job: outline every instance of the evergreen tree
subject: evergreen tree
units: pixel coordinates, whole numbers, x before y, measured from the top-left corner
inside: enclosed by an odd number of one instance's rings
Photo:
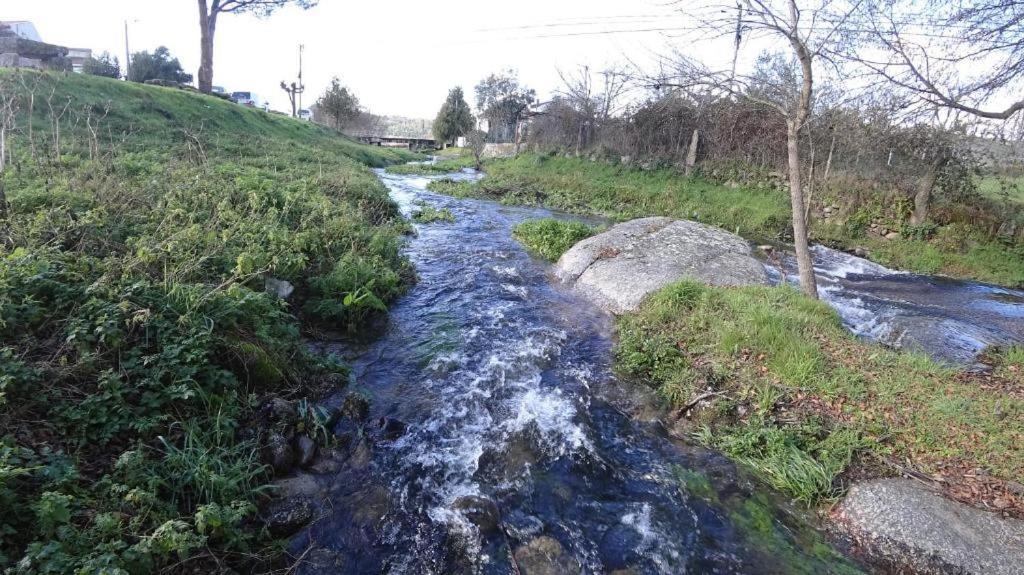
[[[192,75],[184,73],[178,58],[172,57],[167,47],[160,46],[151,54],[145,51],[135,53],[131,55],[131,63],[129,80],[142,83],[151,80],[160,80],[185,84],[192,82]]]
[[[433,133],[437,141],[446,144],[453,141],[457,138],[465,135],[473,128],[475,122],[469,104],[465,101],[462,87],[456,87],[450,90],[447,98],[438,113],[433,124]]]
[[[340,130],[359,114],[359,102],[357,98],[348,88],[341,85],[339,80],[336,76],[332,81],[331,85],[317,101],[317,107],[328,117],[332,120],[335,128]]]

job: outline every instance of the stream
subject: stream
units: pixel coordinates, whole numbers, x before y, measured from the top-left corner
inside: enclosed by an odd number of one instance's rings
[[[425,190],[432,177],[377,173],[407,216],[424,204],[451,211],[456,221],[418,225],[405,250],[418,272],[418,282],[393,306],[383,335],[365,344],[321,344],[323,350],[341,355],[352,365],[357,391],[370,398],[369,427],[335,429],[344,439],[344,464],[307,477],[306,491],[317,499],[317,519],[290,542],[300,573],[488,574],[577,573],[845,573],[854,567],[823,542],[804,515],[763,489],[721,455],[671,437],[657,420],[656,401],[635,385],[620,381],[611,373],[613,319],[548,278],[548,265],[528,255],[510,234],[519,221],[541,217],[567,217],[544,209],[503,206],[492,201],[445,197]],[[971,361],[979,346],[994,342],[1023,341],[1024,293],[975,284],[900,274],[825,248],[815,248],[822,293],[856,334],[893,343],[910,343],[952,361]],[[793,273],[783,261],[776,282]],[[469,171],[444,177],[469,179],[478,177]],[[328,401],[340,406],[350,388]]]

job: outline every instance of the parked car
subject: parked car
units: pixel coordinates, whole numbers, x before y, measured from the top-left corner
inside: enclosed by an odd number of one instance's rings
[[[302,109],[298,111],[298,116],[300,120],[310,121],[312,118],[312,114],[311,110],[307,109]]]
[[[256,93],[248,91],[236,91],[231,94],[232,100],[241,105],[265,110],[265,111],[269,109],[269,104],[260,98]]]

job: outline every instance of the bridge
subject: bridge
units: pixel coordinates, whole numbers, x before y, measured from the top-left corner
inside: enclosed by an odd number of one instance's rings
[[[360,142],[366,144],[392,148],[402,148],[412,150],[416,150],[437,149],[437,143],[433,138],[423,137],[389,136],[362,134],[353,136]]]

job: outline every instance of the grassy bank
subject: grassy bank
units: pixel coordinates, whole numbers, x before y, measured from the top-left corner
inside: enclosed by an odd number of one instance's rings
[[[511,159],[490,160],[484,165],[488,177],[476,183],[438,181],[431,184],[431,190],[454,195],[487,197],[514,204],[542,205],[582,214],[598,214],[617,220],[656,215],[694,219],[732,231],[754,241],[785,241],[791,237],[788,196],[783,189],[719,184],[696,177],[686,177],[671,169],[644,170],[561,156],[527,154]],[[1009,286],[1024,286],[1024,246],[1007,244],[988,239],[986,230],[963,223],[945,226],[908,226],[909,202],[894,203],[879,196],[843,218],[812,218],[812,239],[843,249],[863,248],[875,261],[904,270],[980,280]],[[900,232],[900,239],[886,239],[871,233],[870,222],[878,220],[882,227]]]
[[[677,416],[690,418],[701,439],[749,466],[773,486],[808,505],[830,500],[842,493],[844,474],[885,475],[908,470],[941,479],[940,485],[954,498],[1022,511],[1022,501],[1005,484],[1024,475],[1024,436],[1018,423],[1024,416],[1024,349],[1010,349],[993,359],[998,367],[991,375],[956,373],[921,356],[891,351],[853,339],[826,304],[804,298],[788,287],[715,288],[683,281],[653,296],[638,313],[621,318],[616,360],[618,369],[653,386]]]
[[[11,211],[0,223],[0,432],[0,566],[28,573],[151,573],[167,568],[208,572],[264,569],[273,561],[267,537],[252,519],[270,475],[260,459],[260,434],[243,433],[254,410],[269,396],[306,397],[347,382],[346,368],[330,358],[310,356],[298,339],[304,323],[320,322],[334,329],[358,330],[408,283],[412,272],[398,250],[405,225],[385,189],[367,168],[407,160],[411,156],[357,144],[321,127],[249,109],[211,97],[81,75],[0,72],[2,90],[18,93],[18,112],[8,144],[13,160],[2,175]],[[293,283],[295,292],[285,301],[264,290],[266,277]]]

